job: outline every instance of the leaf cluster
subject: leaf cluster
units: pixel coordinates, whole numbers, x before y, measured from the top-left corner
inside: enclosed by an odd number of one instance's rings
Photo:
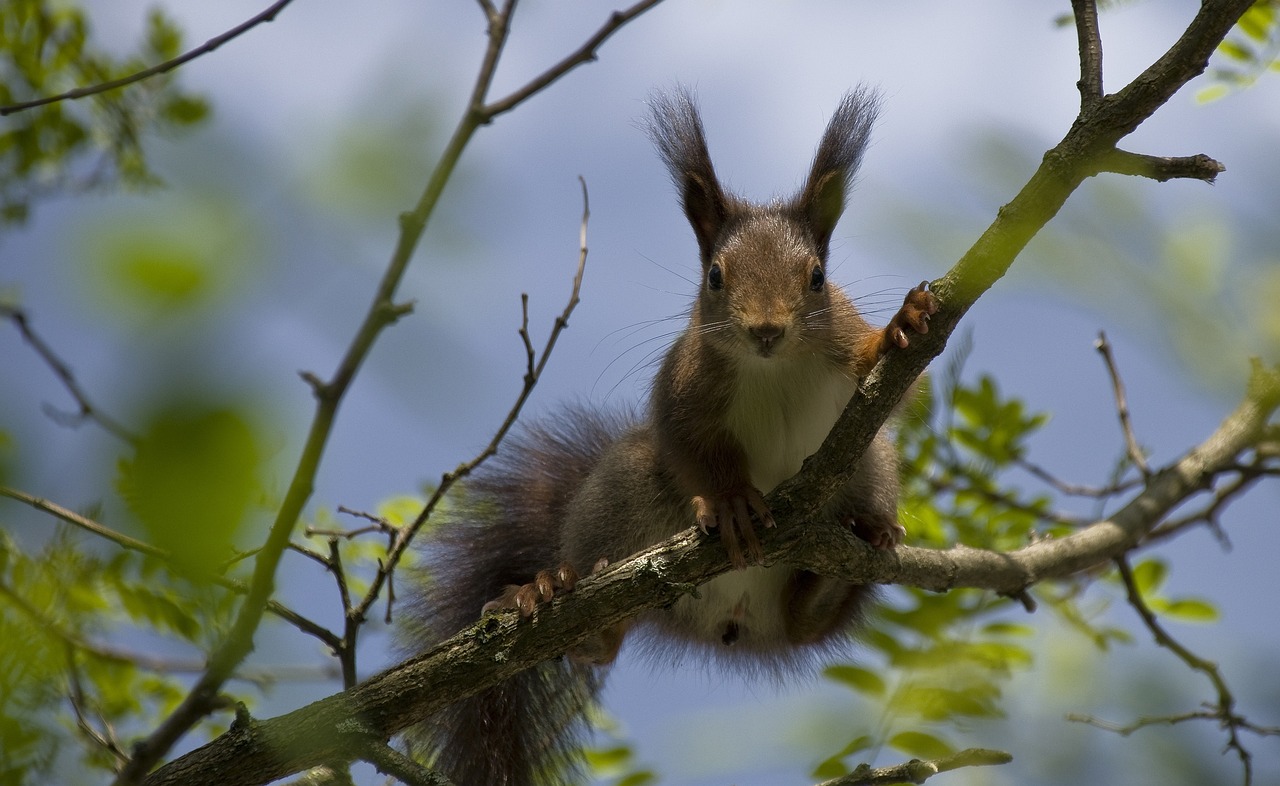
[[[85,190],[108,184],[142,187],[160,182],[145,157],[141,141],[146,134],[174,132],[197,125],[209,115],[204,99],[178,89],[172,75],[159,75],[129,90],[114,90],[79,101],[62,101],[5,116],[0,127],[0,225],[24,222],[36,200],[62,192]],[[81,9],[72,4],[47,0],[6,0],[0,19],[0,106],[8,106],[128,76],[154,63],[175,57],[181,51],[181,33],[158,8],[149,14],[143,38],[132,55],[116,56],[93,45],[90,23]]]

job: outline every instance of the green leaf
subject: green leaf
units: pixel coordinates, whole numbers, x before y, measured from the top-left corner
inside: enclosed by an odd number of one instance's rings
[[[617,782],[616,786],[645,786],[658,782],[658,776],[652,771],[647,769],[634,772],[628,775]]]
[[[934,735],[916,731],[904,731],[893,736],[889,741],[890,746],[910,756],[923,759],[935,759],[951,755],[955,751],[950,745]]]
[[[1203,623],[1214,622],[1219,619],[1219,613],[1216,607],[1209,602],[1203,600],[1190,598],[1173,600],[1157,599],[1148,600],[1148,605],[1156,612],[1171,619],[1191,623]]]
[[[1133,567],[1132,572],[1135,585],[1143,596],[1148,596],[1157,592],[1167,577],[1168,569],[1166,564],[1158,559],[1148,559]]]
[[[883,678],[869,670],[847,664],[838,664],[827,667],[823,672],[826,677],[849,687],[855,691],[870,696],[879,697],[884,695],[886,688]]]
[[[118,488],[132,511],[147,530],[151,542],[171,553],[177,563],[198,576],[213,570],[232,553],[232,541],[260,490],[258,476],[262,453],[256,435],[243,415],[233,409],[179,407],[160,412],[142,433],[132,457],[119,462]]]

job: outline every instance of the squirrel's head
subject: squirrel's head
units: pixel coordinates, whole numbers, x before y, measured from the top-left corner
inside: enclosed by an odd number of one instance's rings
[[[826,128],[803,188],[790,200],[756,205],[724,191],[715,174],[695,100],[686,88],[651,97],[652,119],[648,130],[679,192],[684,211],[694,231],[701,255],[702,282],[695,311],[700,317],[700,328],[709,340],[733,352],[764,357],[822,350],[815,342],[804,342],[805,335],[821,329],[833,297],[826,270],[830,239],[845,206],[845,200],[865,150],[879,103],[875,93],[862,87],[847,94]]]

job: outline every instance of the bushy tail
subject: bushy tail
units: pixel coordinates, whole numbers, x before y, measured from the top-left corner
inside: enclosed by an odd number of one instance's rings
[[[401,627],[401,639],[410,653],[422,652],[478,620],[484,603],[498,597],[507,585],[528,583],[537,571],[559,565],[560,530],[565,508],[596,462],[626,426],[626,418],[576,406],[529,427],[505,442],[501,451],[473,477],[422,549],[426,568],[416,580]],[[407,735],[413,748],[425,750],[434,768],[458,786],[559,786],[579,780],[581,740],[587,729],[585,713],[601,686],[603,670],[561,658],[530,669],[494,688],[457,703],[424,720]]]

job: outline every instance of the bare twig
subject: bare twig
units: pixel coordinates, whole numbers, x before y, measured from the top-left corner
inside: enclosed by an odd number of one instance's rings
[[[578,49],[547,70],[507,96],[484,106],[483,112],[489,119],[508,111],[551,84],[573,68],[597,59],[596,50],[620,28],[658,4],[662,0],[643,0],[626,9],[614,12],[604,24]]]
[[[1102,47],[1095,0],[1071,0],[1077,34],[1081,76],[1077,84],[1081,97],[1082,110],[1090,108],[1104,96],[1103,84]]]
[[[967,767],[1000,765],[1013,761],[1012,755],[1006,752],[987,749],[969,748],[941,758],[930,760],[915,759],[896,766],[873,768],[863,763],[848,775],[824,782],[818,786],[887,786],[891,784],[911,783],[920,784],[939,773]]]
[[[224,33],[208,40],[200,46],[176,57],[122,78],[72,90],[59,94],[0,107],[0,117],[57,102],[85,97],[124,87],[170,71],[216,49],[262,23],[272,21],[293,0],[278,0],[274,4],[254,17]]]
[[[1103,486],[1091,486],[1069,483],[1062,480],[1046,469],[1026,459],[1016,456],[1013,460],[1017,466],[1049,485],[1060,493],[1069,496],[1076,496],[1094,498],[1109,498],[1129,491],[1140,485],[1140,481],[1134,480],[1113,483]]]
[[[104,729],[100,730],[91,723],[87,713],[87,701],[80,676],[79,669],[75,661],[75,648],[69,645],[66,648],[69,689],[68,699],[75,717],[77,727],[90,742],[106,751],[115,761],[117,768],[127,761],[128,757],[109,723],[102,721]]]
[[[0,305],[0,316],[9,319],[27,342],[59,379],[78,405],[78,411],[72,415],[57,410],[46,404],[45,413],[63,424],[76,425],[86,420],[91,420],[99,424],[104,430],[125,441],[135,443],[137,438],[119,422],[92,404],[84,390],[79,384],[70,368],[31,327],[29,318],[23,310],[9,305]]]
[[[1134,153],[1119,148],[1099,157],[1095,165],[1096,172],[1109,172],[1119,174],[1144,177],[1163,182],[1173,179],[1197,179],[1212,184],[1218,175],[1226,171],[1225,165],[1204,154],[1181,157],[1165,157]]]
[[[568,320],[578,303],[588,254],[586,231],[590,216],[588,192],[585,179],[579,177],[582,190],[583,210],[580,228],[580,243],[578,264],[573,280],[569,299],[564,309],[556,319],[541,353],[535,352],[528,331],[527,295],[522,294],[522,322],[518,332],[526,349],[526,369],[523,379],[523,386],[515,401],[489,443],[479,454],[443,475],[440,482],[413,522],[395,532],[395,541],[389,548],[385,559],[359,606],[349,612],[363,618],[378,597],[383,583],[389,580],[405,550],[452,486],[473,471],[496,452],[501,442],[516,421],[525,403],[540,378],[561,332],[568,327]],[[387,612],[388,623],[391,613],[389,604]]]
[[[1129,458],[1145,478],[1150,478],[1151,472],[1144,454],[1138,443],[1132,426],[1124,384],[1121,378],[1109,343],[1104,332],[1100,332],[1094,346],[1103,358],[1112,384],[1116,407]]]
[[[1153,636],[1157,644],[1169,650],[1190,668],[1205,674],[1213,685],[1217,695],[1217,701],[1212,713],[1195,713],[1178,717],[1178,721],[1200,717],[1216,719],[1227,731],[1228,739],[1227,748],[1236,751],[1243,768],[1245,786],[1252,783],[1251,755],[1239,738],[1239,730],[1249,725],[1247,720],[1235,713],[1235,701],[1216,663],[1200,658],[1175,639],[1168,633],[1142,597],[1126,557],[1120,556],[1115,561],[1127,593],[1128,600]],[[1133,727],[1135,729],[1159,721],[1149,720]]]

